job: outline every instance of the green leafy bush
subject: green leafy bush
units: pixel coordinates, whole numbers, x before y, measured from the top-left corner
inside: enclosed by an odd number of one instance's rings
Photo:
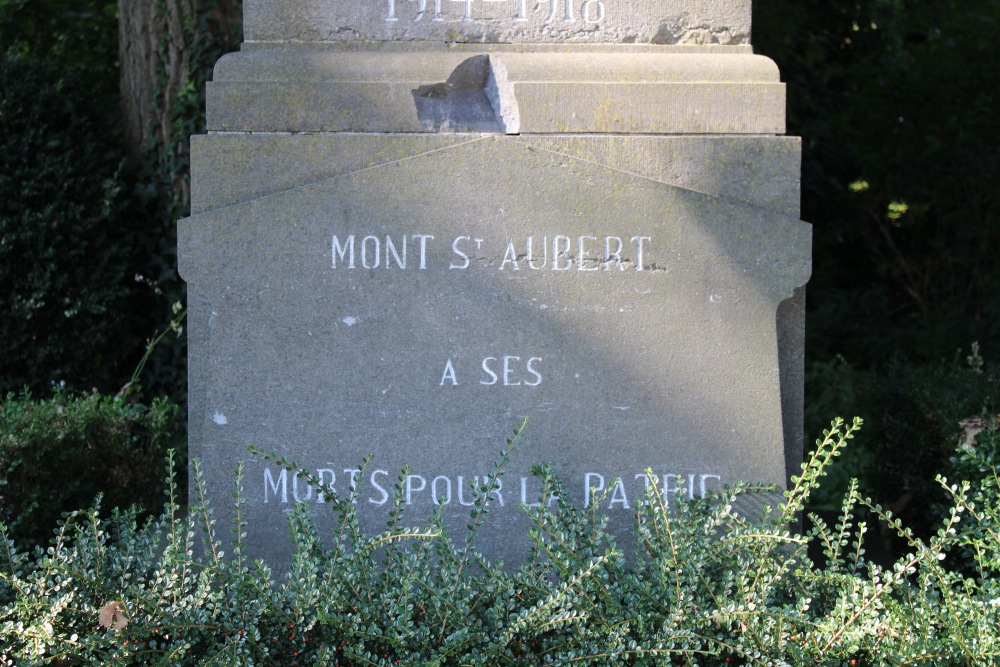
[[[47,541],[64,513],[89,505],[103,492],[106,504],[123,507],[135,503],[145,512],[158,513],[162,505],[162,460],[178,436],[177,408],[161,398],[146,406],[122,396],[110,397],[94,393],[77,397],[58,390],[53,397],[43,400],[10,394],[0,405],[0,519],[9,525],[13,534],[28,541]]]
[[[0,393],[29,387],[38,394],[60,380],[81,389],[117,390],[126,371],[121,365],[137,357],[152,328],[147,324],[150,289],[134,280],[142,265],[137,246],[146,216],[141,205],[130,195],[119,152],[120,140],[114,132],[114,114],[94,103],[87,80],[75,69],[61,69],[40,61],[0,54],[0,313]]]
[[[857,477],[872,496],[885,506],[889,507],[924,538],[929,537],[936,518],[951,499],[935,480],[936,475],[955,476],[952,463],[964,420],[996,414],[1000,397],[1000,369],[984,363],[977,346],[973,344],[971,352],[933,363],[914,363],[896,359],[877,371],[856,369],[842,359],[825,364],[812,364],[807,377],[807,392],[810,396],[807,412],[807,429],[820,426],[818,412],[833,413],[843,411],[863,416],[866,426],[857,443],[830,470],[831,483],[817,493],[812,502],[829,508],[838,504],[851,478]]]
[[[605,530],[601,514],[559,502],[550,509],[525,509],[533,519],[528,556],[520,568],[504,568],[477,553],[474,534],[488,508],[494,477],[479,485],[468,534],[457,540],[446,533],[438,517],[419,530],[401,526],[404,491],[400,480],[386,532],[371,537],[360,530],[350,497],[330,497],[338,512],[331,530],[318,530],[303,505],[289,519],[296,552],[286,577],[278,584],[265,564],[248,562],[243,554],[239,473],[232,553],[225,554],[209,508],[201,505],[180,516],[174,485],[163,515],[141,526],[130,511],[102,519],[97,508],[69,516],[48,551],[25,552],[0,533],[0,664],[124,665],[517,665],[967,665],[996,664],[1000,656],[1000,587],[997,495],[962,484],[942,486],[955,500],[933,537],[922,541],[881,508],[861,499],[853,484],[832,526],[819,522],[804,536],[787,530],[832,460],[858,429],[837,420],[808,461],[781,505],[765,516],[745,516],[734,507],[747,488],[728,489],[713,498],[667,505],[654,485],[637,509],[634,546],[621,548]],[[865,534],[854,512],[865,505],[894,527],[910,547],[890,568],[871,564],[852,533]],[[970,548],[982,575],[971,579],[950,570],[947,565],[958,545]],[[539,469],[544,498],[561,491],[548,467]],[[813,542],[825,552],[826,567],[816,567],[806,553]],[[996,475],[996,468],[970,451],[969,456]],[[509,448],[500,454],[497,476],[507,461]]]

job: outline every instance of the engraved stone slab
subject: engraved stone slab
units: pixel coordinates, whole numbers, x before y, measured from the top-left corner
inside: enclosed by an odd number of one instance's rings
[[[244,0],[245,38],[249,42],[304,41],[395,41],[482,42],[593,43],[731,45],[750,44],[751,0],[648,0],[644,2],[627,2],[623,0],[382,0],[359,2],[337,0]]]
[[[409,464],[403,490],[411,520],[417,521],[438,506],[459,530],[469,509],[469,481],[487,475],[502,439],[519,416],[530,416],[527,435],[505,478],[480,546],[489,553],[515,559],[525,546],[510,537],[524,532],[520,502],[532,503],[538,490],[528,467],[552,460],[575,503],[588,503],[591,488],[608,490],[603,508],[624,513],[642,496],[645,469],[651,468],[670,494],[698,495],[735,480],[785,482],[777,319],[778,306],[808,280],[811,228],[794,217],[730,199],[703,194],[588,161],[514,137],[451,137],[419,153],[384,138],[385,157],[330,176],[255,195],[223,195],[218,208],[209,202],[179,228],[179,262],[189,286],[192,456],[202,458],[223,521],[233,468],[249,442],[299,461],[342,494],[355,489],[358,507],[371,525],[380,526],[396,474]],[[250,461],[245,479],[249,543],[275,563],[288,558],[283,515],[297,499],[324,510],[315,491],[273,466]],[[376,456],[363,475],[355,470],[367,452]]]

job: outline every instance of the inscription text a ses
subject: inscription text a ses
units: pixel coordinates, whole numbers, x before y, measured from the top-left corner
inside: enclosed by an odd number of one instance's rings
[[[479,385],[488,386],[521,387],[535,387],[542,384],[543,378],[540,366],[542,358],[537,356],[499,355],[484,358],[479,366],[480,370],[476,381]],[[457,386],[462,384],[453,359],[449,358],[445,363],[439,386]]]

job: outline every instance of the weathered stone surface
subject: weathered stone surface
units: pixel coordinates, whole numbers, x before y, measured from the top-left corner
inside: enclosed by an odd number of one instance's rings
[[[643,492],[645,469],[652,469],[670,496],[700,494],[736,480],[783,483],[801,456],[805,284],[810,270],[810,227],[798,219],[799,140],[783,137],[785,90],[774,64],[750,49],[750,0],[649,0],[628,4],[613,0],[430,0],[390,0],[358,5],[336,0],[246,0],[244,50],[221,59],[208,90],[208,134],[192,141],[192,217],[179,225],[179,269],[189,284],[190,450],[204,462],[210,497],[224,522],[235,462],[247,460],[245,508],[250,551],[280,566],[288,557],[284,517],[294,500],[307,500],[321,516],[326,505],[301,480],[246,455],[249,442],[301,462],[343,495],[353,489],[365,524],[379,530],[397,474],[408,465],[402,488],[410,522],[418,522],[440,503],[453,528],[466,525],[470,481],[486,476],[509,428],[523,415],[531,420],[478,545],[487,555],[518,558],[525,519],[517,505],[534,502],[538,489],[528,467],[552,460],[574,503],[586,504],[591,485],[610,491],[601,504],[620,528]],[[375,457],[364,474],[355,470],[367,452]]]
[[[746,53],[729,52],[724,55],[666,50],[605,53],[588,50],[525,52],[489,46],[397,52],[381,50],[362,51],[308,46],[299,48],[257,49],[226,56],[220,61],[208,89],[208,129],[222,131],[361,132],[504,132],[510,134],[558,133],[749,134],[783,134],[785,90],[772,60]]]
[[[751,17],[751,0],[651,0],[625,3],[620,0],[466,0],[380,0],[376,2],[353,3],[337,0],[244,0],[245,34],[248,42],[375,40],[398,41],[426,40],[444,42],[578,42],[680,44],[749,44]]]
[[[750,54],[716,55],[672,52],[596,53],[588,51],[532,53],[462,49],[420,52],[353,51],[305,49],[257,49],[224,57],[216,67],[215,80],[208,86],[208,124],[210,130],[260,132],[504,132],[508,134],[568,133],[739,134],[779,134],[784,132],[785,89],[771,60]]]
[[[784,481],[787,433],[780,420],[782,375],[778,343],[800,331],[792,311],[787,332],[776,328],[778,309],[809,278],[809,227],[792,216],[793,197],[747,186],[730,193],[726,181],[751,170],[754,149],[793,159],[798,147],[792,139],[770,146],[751,139],[718,138],[719,145],[741,150],[716,152],[720,178],[713,184],[710,169],[682,170],[683,158],[623,171],[610,139],[602,146],[580,138],[424,137],[218,137],[195,151],[195,171],[242,162],[248,166],[212,181],[198,211],[179,228],[179,268],[189,284],[192,455],[203,459],[211,487],[223,494],[248,442],[296,459],[345,493],[364,454],[376,457],[357,484],[359,509],[374,526],[383,520],[385,495],[402,466],[412,466],[406,482],[411,518],[418,520],[442,500],[448,520],[463,526],[470,478],[487,474],[504,433],[523,414],[532,419],[480,545],[490,554],[516,557],[523,545],[509,539],[509,529],[523,519],[518,502],[535,500],[529,465],[551,460],[581,505],[591,484],[613,489],[603,504],[613,512],[631,507],[642,493],[642,472],[650,467],[668,486],[696,494],[736,480]],[[252,462],[245,481],[250,543],[277,562],[284,560],[284,513],[296,496],[296,481],[273,467]],[[678,154],[683,143],[636,138],[636,152]],[[699,182],[708,195],[665,183],[672,178]],[[714,155],[707,143],[685,159]],[[746,203],[781,202],[777,212]],[[295,172],[272,186],[268,174]],[[329,167],[314,163],[328,151]],[[298,499],[311,497],[299,482]]]
[[[520,135],[519,142],[696,192],[772,210],[790,216],[799,216],[799,172],[801,141],[795,137],[740,136],[626,135],[583,136]],[[449,134],[396,135],[333,133],[223,133],[192,137],[192,211],[196,214],[290,189],[469,141],[469,135]]]

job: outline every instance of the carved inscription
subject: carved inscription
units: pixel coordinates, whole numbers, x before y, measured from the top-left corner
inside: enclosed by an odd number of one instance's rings
[[[547,12],[544,24],[581,22],[589,24],[599,24],[605,17],[605,6],[603,0],[536,0],[533,6],[535,11]],[[435,22],[443,22],[449,20],[444,14],[442,4],[458,2],[463,5],[461,18],[456,20],[465,22],[482,19],[473,8],[477,3],[473,0],[432,0],[432,8],[428,9],[428,0],[405,0],[406,4],[416,4],[416,9],[408,18],[415,23],[426,19]],[[519,21],[528,21],[529,0],[478,0],[488,4],[509,3],[511,9],[508,18]],[[400,20],[397,10],[397,0],[387,0],[386,22],[395,22]],[[399,11],[407,11],[402,9],[402,2]]]
[[[537,356],[525,357],[514,355],[501,355],[496,357],[490,356],[482,360],[480,373],[477,379],[479,385],[490,386],[517,387],[535,387],[542,384],[543,378],[540,368],[543,359]],[[440,382],[440,386],[459,386],[460,382],[452,358],[446,361]]]
[[[597,472],[587,472],[579,481],[583,508],[598,503],[604,509],[631,509],[642,502],[649,487],[655,483],[667,506],[679,499],[702,498],[721,487],[722,475],[711,473],[661,474],[651,477],[645,472],[617,477]],[[486,482],[486,478],[474,475],[416,474],[406,474],[402,487],[405,505],[447,506],[451,505],[469,507],[474,505],[473,489]],[[387,470],[378,469],[362,471],[356,468],[337,469],[332,463],[315,470],[315,476],[330,494],[346,494],[356,504],[383,506],[390,502],[394,479]],[[302,478],[286,470],[268,467],[263,470],[263,503],[271,505],[285,505],[302,502],[325,504],[326,496]],[[504,485],[501,477],[488,500],[500,507],[540,507],[539,490],[536,478],[521,476],[513,489]]]
[[[486,239],[463,234],[450,240],[448,270],[466,270],[476,264],[508,271],[634,271],[650,270],[649,253],[653,237],[640,235],[533,235],[492,244]],[[397,235],[350,234],[346,236],[333,235],[331,245],[331,269],[427,270],[430,266],[429,251],[439,241],[429,234]]]

